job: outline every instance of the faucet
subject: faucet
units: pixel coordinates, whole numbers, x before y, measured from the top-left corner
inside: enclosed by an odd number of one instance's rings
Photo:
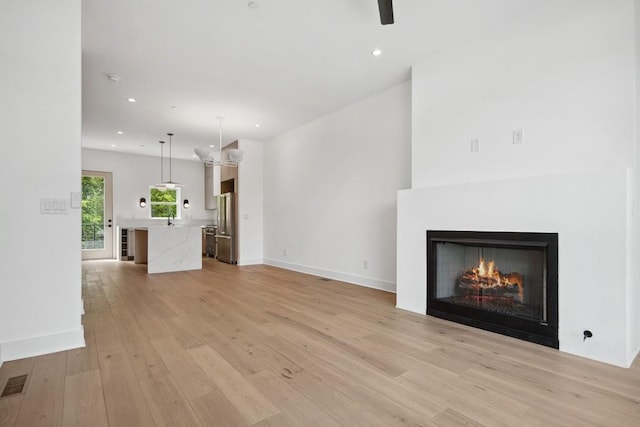
[[[167,225],[170,226],[174,225],[172,221],[171,222],[172,215],[170,214],[168,214],[167,219]],[[172,218],[175,219],[175,217]]]

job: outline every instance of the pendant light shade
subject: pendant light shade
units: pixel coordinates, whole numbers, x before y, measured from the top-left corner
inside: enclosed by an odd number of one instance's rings
[[[244,152],[239,149],[229,149],[225,151],[227,157],[223,159],[222,146],[222,124],[224,117],[218,116],[217,118],[219,122],[219,143],[216,151],[198,148],[194,150],[195,154],[209,167],[216,166],[221,166],[238,167],[238,164],[242,161]]]

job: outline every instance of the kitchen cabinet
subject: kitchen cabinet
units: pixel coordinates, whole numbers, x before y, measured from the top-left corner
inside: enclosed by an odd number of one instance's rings
[[[221,175],[220,177],[221,181],[226,181],[234,179],[237,179],[237,167],[227,166],[222,166],[221,169]]]
[[[230,167],[226,166],[222,165],[224,166],[221,166],[220,180],[223,181],[229,179],[229,171]]]
[[[237,188],[238,180],[238,167],[226,166],[222,166],[220,175],[221,185],[221,193],[235,193]],[[238,143],[237,141],[223,148],[223,158],[227,158],[229,150],[238,148]]]
[[[220,168],[214,168],[213,166],[209,166],[203,165],[204,169],[205,182],[204,189],[204,205],[206,210],[215,210],[217,206],[216,203],[216,195],[219,194],[220,182],[219,183],[220,177],[216,177],[215,169],[220,170]],[[217,182],[217,192],[216,189],[216,180]]]
[[[206,210],[215,210],[217,207],[216,200],[216,196],[225,192],[236,192],[238,181],[238,167],[223,166],[217,167],[208,167],[204,164],[204,178],[205,182],[204,189],[204,205]],[[222,148],[222,158],[228,158],[228,150],[233,149],[238,149],[238,140]],[[221,192],[221,182],[226,182],[225,190]]]

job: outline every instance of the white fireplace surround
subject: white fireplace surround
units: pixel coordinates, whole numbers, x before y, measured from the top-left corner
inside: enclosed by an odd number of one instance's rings
[[[434,53],[412,67],[412,189],[398,192],[397,307],[426,314],[426,233],[427,229],[526,232],[551,232],[559,234],[559,350],[621,366],[629,366],[640,350],[640,229],[637,206],[640,195],[640,0],[570,0],[561,2],[535,3],[528,12]],[[514,145],[513,134],[524,129],[524,142]],[[471,152],[470,142],[478,138],[478,152]],[[583,330],[592,330],[593,337],[583,341]]]
[[[616,170],[533,177],[469,184],[429,187],[398,192],[398,240],[397,307],[424,314],[426,309],[426,230],[502,231],[521,232],[557,232],[559,236],[559,332],[560,350],[621,366],[629,366],[635,353],[628,348],[627,333],[633,331],[633,325],[627,323],[628,286],[632,285],[632,266],[627,258],[627,250],[630,244],[631,233],[627,226],[627,217],[631,215],[632,171]],[[593,331],[593,338],[583,341],[583,332],[587,329]]]

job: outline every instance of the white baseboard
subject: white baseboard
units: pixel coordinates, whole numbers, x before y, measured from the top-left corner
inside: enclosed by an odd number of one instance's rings
[[[237,265],[240,266],[255,265],[259,265],[263,264],[263,259],[261,258],[257,258],[253,259],[242,259],[238,260]]]
[[[265,258],[263,263],[269,265],[295,271],[336,280],[393,293],[396,293],[396,284],[392,282],[344,273],[308,266],[292,263],[285,262],[278,260]]]
[[[53,334],[34,337],[0,343],[0,362],[15,360],[79,348],[85,347],[84,330],[80,325],[80,329],[60,332]]]
[[[80,303],[81,311],[81,315],[84,315],[85,314],[84,301],[81,297],[81,305]]]

